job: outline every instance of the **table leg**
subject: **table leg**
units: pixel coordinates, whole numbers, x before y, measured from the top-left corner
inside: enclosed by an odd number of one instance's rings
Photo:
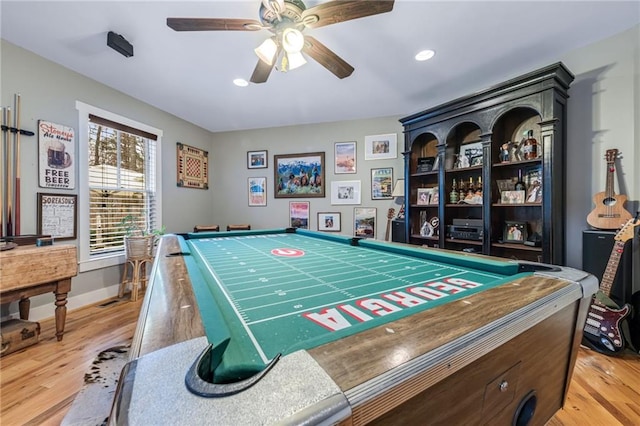
[[[30,299],[28,298],[21,298],[19,302],[19,311],[20,319],[24,320],[28,320],[29,316],[30,304]]]
[[[56,333],[57,341],[61,341],[63,337],[65,325],[67,307],[66,309],[67,299],[67,295],[70,290],[71,279],[66,279],[58,282],[58,284],[54,292],[56,300],[55,303],[56,307],[55,309],[55,313]]]

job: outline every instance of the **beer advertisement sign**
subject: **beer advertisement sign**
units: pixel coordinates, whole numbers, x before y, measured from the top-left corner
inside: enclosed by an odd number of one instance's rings
[[[75,144],[74,128],[69,127],[41,120],[38,122],[39,145],[39,187],[65,189],[75,189],[75,184],[74,162]]]

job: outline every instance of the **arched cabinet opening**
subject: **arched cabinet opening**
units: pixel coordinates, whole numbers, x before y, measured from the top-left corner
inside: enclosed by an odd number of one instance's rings
[[[434,227],[429,219],[438,216],[438,180],[438,175],[442,160],[438,150],[439,141],[433,133],[421,133],[414,140],[411,146],[409,164],[411,185],[406,200],[409,206],[409,211],[406,216],[409,229],[409,242],[416,244],[437,245],[438,239],[438,226]]]

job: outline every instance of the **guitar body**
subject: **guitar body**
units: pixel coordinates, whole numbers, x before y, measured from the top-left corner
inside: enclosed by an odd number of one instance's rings
[[[602,229],[618,229],[633,217],[624,207],[627,197],[623,195],[614,194],[614,185],[615,161],[618,153],[618,149],[608,149],[605,156],[607,163],[606,187],[604,192],[600,192],[594,195],[593,200],[595,207],[593,211],[587,216],[587,223],[595,228]]]
[[[589,341],[589,346],[600,352],[610,355],[619,353],[626,348],[626,342],[621,328],[623,322],[631,312],[631,306],[627,304],[623,307],[619,309],[608,306],[599,302],[597,295],[588,312],[583,335],[585,339]]]
[[[623,207],[627,199],[626,195],[607,194],[607,192],[601,192],[594,195],[593,202],[596,206],[592,212],[587,216],[587,223],[595,228],[602,229],[618,229],[626,223],[633,216]]]
[[[620,259],[625,247],[625,242],[633,237],[634,228],[640,225],[638,218],[639,212],[635,219],[631,218],[622,227],[614,238],[615,242],[607,265],[603,274],[599,289],[594,296],[590,305],[583,331],[583,344],[607,355],[615,355],[626,349],[628,343],[628,337],[624,335],[627,331],[627,318],[632,311],[631,305],[626,304],[622,308],[609,298],[612,285],[616,275]]]

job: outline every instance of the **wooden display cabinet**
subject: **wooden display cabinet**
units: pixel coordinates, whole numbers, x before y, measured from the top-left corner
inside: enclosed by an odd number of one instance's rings
[[[405,136],[405,172],[409,193],[405,227],[407,242],[432,247],[471,251],[496,256],[564,265],[565,186],[564,181],[567,91],[575,76],[561,63],[557,63],[487,89],[401,119]],[[418,194],[423,188],[438,188],[437,204],[418,203]],[[459,223],[466,221],[481,224],[479,233],[460,233]],[[426,171],[419,166],[425,157],[437,157],[435,169]],[[507,230],[515,223],[525,238],[513,240]],[[524,193],[511,193],[520,173],[526,188]],[[469,180],[476,186],[481,182],[482,192],[473,197],[467,193]],[[437,223],[434,233],[425,232],[425,221]],[[451,197],[455,178],[458,197]],[[460,194],[461,182],[466,191]]]

